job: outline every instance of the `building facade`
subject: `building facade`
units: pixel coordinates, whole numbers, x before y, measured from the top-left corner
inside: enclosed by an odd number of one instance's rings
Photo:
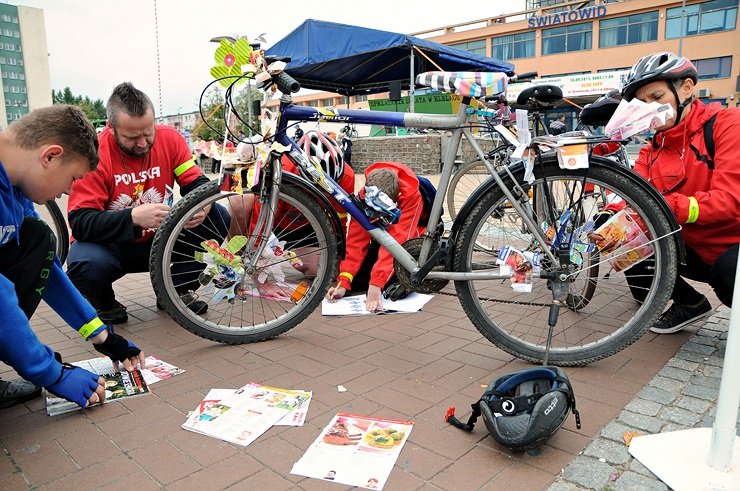
[[[0,3],[0,71],[3,89],[0,93],[0,127],[6,127],[9,123],[36,108],[52,105],[52,94],[43,10],[34,8],[11,5],[6,3]]]
[[[679,53],[691,59],[697,67],[700,79],[695,95],[706,102],[719,102],[726,106],[737,106],[740,102],[740,32],[737,28],[738,0],[685,0],[685,7],[680,0],[526,0],[526,10],[457,24],[433,28],[411,34],[436,42],[513,63],[517,73],[536,71],[542,83],[553,83],[562,87],[567,100],[554,109],[545,112],[546,122],[558,114],[567,115],[569,129],[574,128],[580,107],[596,99],[609,89],[619,88],[629,68],[643,55],[661,51]],[[295,102],[301,105],[367,108],[366,95],[362,101],[325,92],[295,97]],[[508,98],[514,101],[523,84],[515,84],[509,87]],[[369,99],[388,98],[387,94],[374,94]]]
[[[685,7],[680,0],[594,0],[590,1],[528,0],[528,10],[429,30],[414,34],[430,40],[511,62],[519,73],[535,71],[543,78],[582,75],[591,75],[628,69],[643,55],[661,51],[679,53],[691,59],[697,67],[700,79],[696,95],[702,99],[715,100],[727,105],[736,105],[740,89],[740,33],[737,28],[738,0],[685,0]]]

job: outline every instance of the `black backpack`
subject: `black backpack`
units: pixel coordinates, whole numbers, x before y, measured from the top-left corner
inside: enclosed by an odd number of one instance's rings
[[[704,162],[710,170],[714,170],[714,166],[715,146],[713,138],[713,126],[717,116],[718,112],[704,123],[704,140],[708,155],[702,155],[696,147],[689,143],[689,146],[696,156],[697,160]]]

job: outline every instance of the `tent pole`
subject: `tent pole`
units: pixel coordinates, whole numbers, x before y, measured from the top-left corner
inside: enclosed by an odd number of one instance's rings
[[[414,90],[415,86],[414,79],[415,81],[414,64],[415,58],[413,45],[410,50],[410,75],[409,98],[409,113],[415,113],[414,106],[414,97],[415,99]]]

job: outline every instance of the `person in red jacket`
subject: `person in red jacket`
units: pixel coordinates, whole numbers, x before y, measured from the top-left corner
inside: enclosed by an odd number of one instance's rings
[[[67,273],[71,281],[96,309],[99,317],[106,323],[115,324],[126,322],[128,318],[126,306],[116,300],[112,284],[127,273],[148,271],[152,242],[156,231],[170,210],[173,187],[176,181],[183,196],[209,181],[195,162],[186,141],[174,127],[155,124],[154,107],[149,97],[129,83],[122,83],[115,88],[107,103],[108,127],[98,135],[100,158],[98,168],[73,184],[68,203],[68,217],[74,240],[69,251]],[[217,227],[224,238],[230,218],[224,208],[217,205],[200,211],[185,226],[193,232],[194,239],[178,241],[179,254],[192,258],[199,237],[211,235],[199,228],[206,219]],[[189,264],[183,263],[172,267],[172,276],[177,279],[176,289],[190,309],[200,315],[208,309],[207,303],[194,297],[189,291],[197,289],[197,279],[202,267],[196,262]]]
[[[649,143],[640,151],[634,169],[661,192],[682,227],[682,236],[687,249],[686,266],[681,266],[672,294],[673,303],[650,330],[662,334],[680,331],[689,324],[710,314],[712,308],[707,298],[692,287],[684,278],[708,283],[723,304],[731,307],[740,238],[740,147],[737,143],[740,132],[740,108],[724,109],[717,103],[706,105],[694,99],[693,91],[699,75],[695,67],[687,58],[664,52],[644,56],[631,68],[622,91],[623,97],[628,101],[635,97],[646,102],[668,103],[674,108],[674,116],[659,128]],[[630,272],[630,285],[636,299],[641,301],[640,274],[647,271],[649,261],[644,261]],[[714,158],[709,157],[704,137],[705,123],[714,116],[713,128]]]
[[[382,308],[382,291],[389,286],[394,275],[393,258],[388,251],[372,241],[368,232],[355,221],[350,221],[347,239],[345,259],[340,263],[340,270],[337,280],[338,284],[327,292],[327,297],[330,301],[343,297],[348,290],[358,291],[367,289],[367,310],[371,312]],[[425,231],[425,226],[420,224],[424,210],[422,197],[419,188],[419,180],[413,171],[405,165],[395,162],[380,162],[369,166],[365,172],[366,182],[364,187],[376,186],[393,200],[401,213],[398,222],[388,227],[387,231],[401,244],[410,239],[422,236]],[[364,199],[365,189],[360,191],[360,199]]]

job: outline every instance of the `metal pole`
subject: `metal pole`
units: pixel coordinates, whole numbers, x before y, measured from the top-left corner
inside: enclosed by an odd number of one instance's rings
[[[412,45],[410,52],[410,76],[409,99],[409,113],[415,113],[414,104],[415,80],[414,65],[415,61],[414,48]]]
[[[249,126],[248,129],[249,134],[248,136],[252,137],[252,127],[254,124],[253,118],[252,99],[252,88],[251,79],[247,79],[247,83],[248,115]]]
[[[682,56],[682,49],[684,34],[686,27],[685,23],[686,19],[686,13],[685,8],[686,4],[686,0],[682,0],[681,24],[681,29],[679,39],[678,52],[678,56]]]
[[[726,346],[715,420],[713,427],[708,460],[708,464],[714,469],[725,472],[729,470],[736,438],[736,429],[738,408],[740,404],[740,313],[740,257],[739,255],[735,278],[733,296],[733,307],[739,307],[738,309],[733,308],[730,315],[727,344]],[[736,303],[734,299],[739,299]]]

